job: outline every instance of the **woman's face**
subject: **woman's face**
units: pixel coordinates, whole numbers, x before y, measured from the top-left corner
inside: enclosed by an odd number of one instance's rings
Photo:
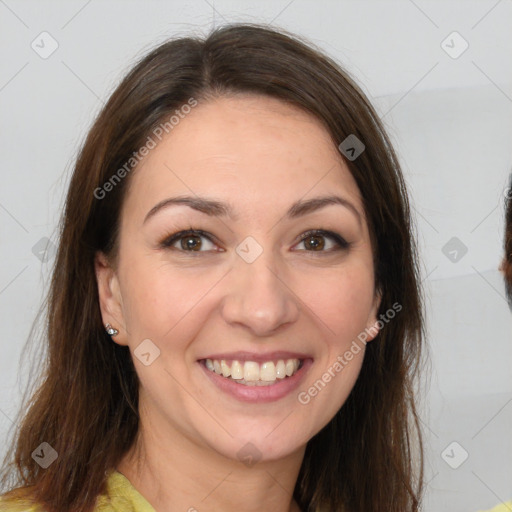
[[[344,356],[360,333],[375,324],[379,301],[374,289],[372,252],[359,189],[327,132],[316,119],[277,100],[261,96],[243,95],[199,104],[172,129],[133,172],[121,214],[118,266],[111,272],[102,256],[96,261],[103,319],[121,331],[113,341],[129,346],[141,384],[140,396],[141,422],[164,438],[186,437],[188,441],[236,460],[248,455],[270,461],[299,451],[334,416],[352,390],[363,361],[364,347],[353,351],[351,360]],[[315,203],[315,198],[339,196],[341,202]],[[203,232],[171,239],[173,234],[191,229]],[[334,234],[304,235],[310,230],[326,230]],[[186,196],[188,203],[171,203],[169,199]]]

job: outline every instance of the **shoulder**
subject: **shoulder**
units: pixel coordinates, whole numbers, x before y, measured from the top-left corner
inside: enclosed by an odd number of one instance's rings
[[[113,471],[109,476],[107,480],[107,490],[106,494],[99,496],[95,512],[156,512],[152,506],[146,500],[133,486],[129,480],[121,473],[117,471]]]
[[[512,512],[512,501],[510,501],[501,504],[487,511],[481,511],[484,512]]]
[[[154,508],[145,499],[132,485],[128,479],[122,474],[117,471],[113,471],[108,477],[107,482],[107,492],[98,496],[94,512],[155,512]],[[36,504],[30,498],[30,492],[25,488],[19,488],[10,492],[6,495],[0,497],[0,512],[45,512],[44,508],[40,505]]]
[[[3,495],[0,495],[0,510],[3,512],[44,512],[44,509],[30,498],[30,487],[20,487],[10,491]]]
[[[44,509],[38,505],[33,503],[33,501],[25,499],[8,498],[0,495],[0,510],[3,512],[44,512]]]

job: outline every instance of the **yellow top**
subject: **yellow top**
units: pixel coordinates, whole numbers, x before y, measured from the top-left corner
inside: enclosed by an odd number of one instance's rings
[[[156,512],[155,510],[139,492],[135,489],[127,478],[116,470],[109,475],[107,482],[107,494],[99,495],[94,512]],[[41,506],[30,503],[26,501],[21,502],[19,501],[8,500],[0,496],[0,510],[3,512],[44,512]]]
[[[500,505],[498,505],[490,510],[486,511],[489,512],[512,512],[512,501],[508,501],[510,502],[503,503]]]
[[[146,499],[137,491],[126,477],[117,471],[113,471],[109,476],[107,480],[107,493],[99,496],[97,502],[94,512],[156,512]],[[3,512],[45,512],[40,506],[32,504],[26,501],[18,501],[8,500],[0,496],[0,510]],[[495,507],[487,512],[512,512],[512,500]]]

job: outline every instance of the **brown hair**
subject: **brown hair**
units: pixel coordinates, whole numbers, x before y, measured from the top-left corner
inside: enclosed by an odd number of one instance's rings
[[[505,200],[505,227],[503,244],[504,252],[501,263],[500,268],[503,274],[505,280],[506,296],[510,308],[512,311],[512,173],[509,178],[509,182]]]
[[[153,129],[192,97],[201,102],[217,96],[244,93],[267,95],[299,107],[322,121],[337,147],[348,135],[355,135],[366,147],[361,156],[347,164],[361,192],[370,231],[375,265],[375,284],[382,294],[380,315],[398,302],[403,308],[368,345],[359,378],[345,404],[325,428],[309,441],[293,495],[304,511],[349,511],[378,510],[382,512],[418,511],[422,491],[423,465],[421,435],[415,405],[413,382],[419,366],[424,331],[419,270],[406,187],[396,156],[379,118],[362,91],[342,68],[313,46],[284,31],[251,24],[233,24],[213,31],[207,38],[181,38],[163,43],[139,61],[115,90],[93,124],[76,161],[61,222],[60,242],[53,272],[47,310],[47,364],[42,381],[18,427],[9,465],[17,472],[17,485],[30,486],[31,495],[51,512],[73,511],[90,512],[98,495],[105,490],[106,471],[113,469],[133,443],[138,429],[138,380],[128,348],[112,342],[101,321],[93,257],[99,250],[115,259],[120,210],[130,176],[117,183],[105,200],[96,199],[95,192],[140,148]],[[58,453],[58,458],[46,470],[38,466],[30,455],[41,442],[48,442]]]

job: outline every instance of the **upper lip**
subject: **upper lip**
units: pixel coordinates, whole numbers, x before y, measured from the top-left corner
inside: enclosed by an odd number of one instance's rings
[[[312,358],[310,355],[302,353],[286,351],[278,351],[263,353],[257,353],[245,351],[236,351],[238,352],[222,353],[213,354],[199,359],[200,360],[208,359],[215,360],[235,360],[252,361],[262,363],[262,362],[291,359],[303,359],[301,360]]]

